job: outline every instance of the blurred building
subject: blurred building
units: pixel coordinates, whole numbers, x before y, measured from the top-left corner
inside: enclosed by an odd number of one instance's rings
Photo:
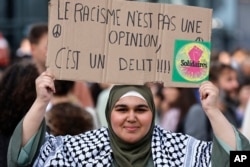
[[[12,53],[11,51],[12,57],[18,47],[20,43],[22,38],[27,35],[29,25],[35,22],[47,22],[48,18],[48,1],[50,0],[0,0],[0,30],[6,38],[8,40]]]

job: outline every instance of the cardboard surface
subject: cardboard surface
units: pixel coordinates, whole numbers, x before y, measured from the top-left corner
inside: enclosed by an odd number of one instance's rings
[[[110,83],[119,84],[143,84],[146,82],[163,82],[165,86],[190,87],[197,87],[201,81],[206,80],[208,74],[210,58],[211,24],[212,14],[212,10],[203,8],[187,6],[165,4],[112,0],[51,0],[49,3],[49,30],[48,53],[46,64],[58,79],[75,80],[82,80],[92,82]],[[206,41],[204,42],[194,42],[196,41]]]

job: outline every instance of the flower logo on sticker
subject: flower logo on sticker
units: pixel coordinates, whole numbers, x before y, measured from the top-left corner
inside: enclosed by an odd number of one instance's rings
[[[210,50],[207,46],[201,43],[195,42],[190,42],[183,44],[176,53],[175,58],[175,66],[176,70],[183,81],[194,82],[199,82],[207,78],[208,76],[209,70]]]

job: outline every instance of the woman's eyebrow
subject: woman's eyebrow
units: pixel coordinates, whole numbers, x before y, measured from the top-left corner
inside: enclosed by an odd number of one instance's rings
[[[141,104],[136,106],[141,108],[142,107],[149,108],[149,106],[145,104]]]
[[[127,105],[123,104],[118,104],[114,106],[114,108],[127,107]]]
[[[149,108],[149,106],[145,104],[140,104],[136,105],[136,107],[141,108],[145,107],[143,108]],[[122,104],[118,104],[113,107],[116,108],[126,107],[129,105]]]

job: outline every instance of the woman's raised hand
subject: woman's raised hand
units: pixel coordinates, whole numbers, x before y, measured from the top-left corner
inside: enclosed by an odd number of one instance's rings
[[[219,90],[212,82],[208,81],[204,81],[201,85],[199,90],[200,94],[201,103],[206,114],[213,114],[213,112],[218,110],[218,104]]]
[[[53,95],[54,92],[55,94],[54,79],[55,79],[52,73],[48,71],[44,71],[36,80],[36,88],[37,96],[37,100],[41,101],[45,103],[48,103],[51,99]]]

